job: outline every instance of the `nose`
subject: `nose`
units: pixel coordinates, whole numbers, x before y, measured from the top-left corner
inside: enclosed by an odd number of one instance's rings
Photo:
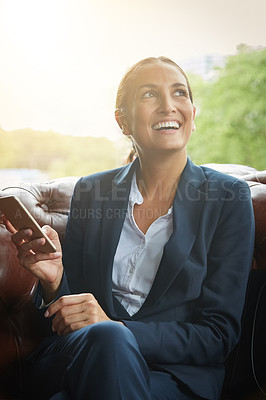
[[[175,113],[176,111],[176,106],[172,97],[167,93],[160,95],[159,113],[168,114]]]

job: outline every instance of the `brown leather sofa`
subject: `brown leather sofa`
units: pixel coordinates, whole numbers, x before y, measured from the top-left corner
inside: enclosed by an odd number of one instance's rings
[[[251,273],[243,319],[242,337],[237,347],[231,354],[227,362],[223,399],[238,400],[258,400],[266,398],[262,392],[266,392],[266,171],[258,171],[250,167],[228,164],[208,164],[213,168],[247,181],[251,190],[255,214],[256,234],[253,261],[251,267]],[[8,232],[2,222],[0,217],[0,399],[23,399],[23,369],[21,363],[23,359],[36,345],[40,339],[44,336],[46,327],[43,320],[33,306],[32,299],[37,283],[36,279],[19,265],[16,256],[16,249],[12,243]],[[49,224],[59,233],[62,243],[64,239],[64,234],[71,197],[77,178],[71,177],[58,179],[45,183],[23,183],[6,185],[0,184],[0,196],[14,194],[18,196],[41,225]]]

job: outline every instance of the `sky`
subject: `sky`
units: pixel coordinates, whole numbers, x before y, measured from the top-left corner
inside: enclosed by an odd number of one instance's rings
[[[41,130],[52,130],[60,133],[81,136],[106,136],[115,141],[120,134],[114,116],[116,89],[123,75],[131,65],[145,57],[165,55],[171,58],[182,66],[190,59],[206,55],[226,55],[235,54],[237,45],[243,43],[252,46],[266,46],[266,0],[130,0],[0,0],[0,128],[7,130],[26,128]]]

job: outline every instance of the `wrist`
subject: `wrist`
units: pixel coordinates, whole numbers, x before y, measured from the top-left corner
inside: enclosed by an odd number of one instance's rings
[[[40,280],[40,282],[42,289],[42,296],[44,300],[45,303],[47,304],[55,300],[59,293],[62,285],[62,277],[59,282],[55,282],[51,284],[52,283],[47,283],[47,281],[44,281]]]

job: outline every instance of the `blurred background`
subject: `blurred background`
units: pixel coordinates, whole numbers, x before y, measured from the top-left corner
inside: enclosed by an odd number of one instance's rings
[[[188,2],[175,0],[0,0],[0,179],[43,180],[66,176],[79,176],[119,166],[126,162],[129,145],[120,132],[114,117],[116,89],[123,75],[132,64],[145,57],[165,55],[176,61],[189,75],[197,109],[196,122],[197,129],[189,143],[189,155],[196,164],[212,162],[245,164],[260,169],[266,169],[266,26],[265,22],[266,0],[192,0]]]

